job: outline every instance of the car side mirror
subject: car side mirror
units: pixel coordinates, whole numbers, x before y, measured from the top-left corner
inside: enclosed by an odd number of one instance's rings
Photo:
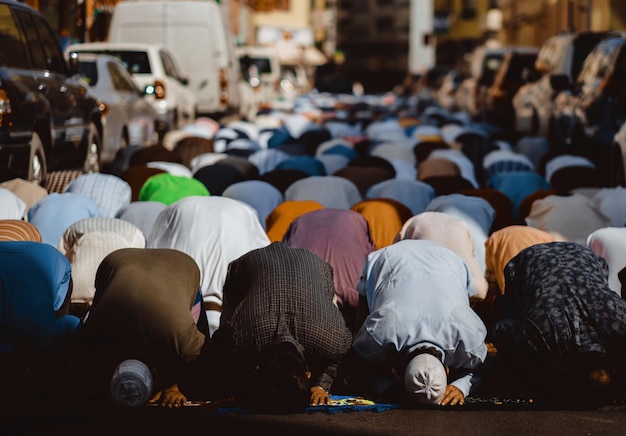
[[[560,92],[571,88],[570,80],[568,76],[564,74],[554,74],[550,76],[550,84],[552,88],[555,92]]]
[[[77,52],[71,52],[69,53],[68,60],[68,72],[70,76],[78,75],[79,71],[79,56]]]

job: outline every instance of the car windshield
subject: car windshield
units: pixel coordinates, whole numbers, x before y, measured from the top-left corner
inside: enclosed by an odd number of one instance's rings
[[[79,74],[91,87],[95,86],[98,80],[98,73],[96,63],[95,61],[81,61],[79,65]]]
[[[250,63],[256,66],[260,74],[271,73],[272,71],[270,60],[268,58],[258,57],[250,57]]]
[[[81,49],[80,52],[99,54],[108,54],[118,58],[130,73],[135,74],[152,74],[147,52],[143,51],[123,50],[116,50],[104,49],[100,50],[96,49],[92,50],[85,50]]]
[[[591,33],[579,36],[574,43],[574,52],[572,64],[572,69],[570,77],[577,78],[583,66],[585,60],[593,49],[605,36],[605,34],[599,33]]]

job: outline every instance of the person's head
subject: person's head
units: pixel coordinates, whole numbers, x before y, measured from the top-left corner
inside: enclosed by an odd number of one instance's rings
[[[435,405],[439,403],[443,397],[445,393],[447,385],[447,371],[437,350],[429,348],[419,349],[409,361],[406,368],[404,376],[404,385],[406,394],[409,401],[418,405]]]
[[[282,342],[273,345],[260,354],[257,364],[257,371],[254,378],[251,395],[252,407],[260,412],[271,413],[294,413],[303,412],[309,404],[311,392],[308,381],[309,375],[306,362],[300,350],[293,344],[289,342]]]

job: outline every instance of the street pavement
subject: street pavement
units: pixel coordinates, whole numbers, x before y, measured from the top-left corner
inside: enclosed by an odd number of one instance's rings
[[[527,404],[523,405],[491,403],[487,405],[467,405],[458,407],[414,410],[400,409],[378,412],[370,411],[329,413],[325,411],[287,415],[266,415],[238,413],[219,413],[198,407],[186,407],[175,409],[165,409],[158,407],[146,407],[127,409],[105,407],[72,409],[52,404],[48,407],[17,407],[9,413],[0,413],[0,435],[6,436],[21,435],[151,435],[173,435],[194,433],[212,435],[284,434],[289,435],[332,435],[337,434],[372,435],[560,435],[626,435],[626,405],[605,406],[594,410],[555,409],[547,410]]]

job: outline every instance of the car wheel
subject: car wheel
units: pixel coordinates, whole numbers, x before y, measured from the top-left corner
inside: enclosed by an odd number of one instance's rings
[[[102,146],[100,135],[96,125],[92,123],[89,128],[89,134],[88,138],[86,156],[84,164],[84,172],[87,173],[100,172],[100,156],[101,144]]]
[[[30,152],[29,167],[28,180],[35,182],[40,185],[43,185],[47,174],[47,168],[45,154],[42,140],[37,133],[33,133],[30,143]]]

